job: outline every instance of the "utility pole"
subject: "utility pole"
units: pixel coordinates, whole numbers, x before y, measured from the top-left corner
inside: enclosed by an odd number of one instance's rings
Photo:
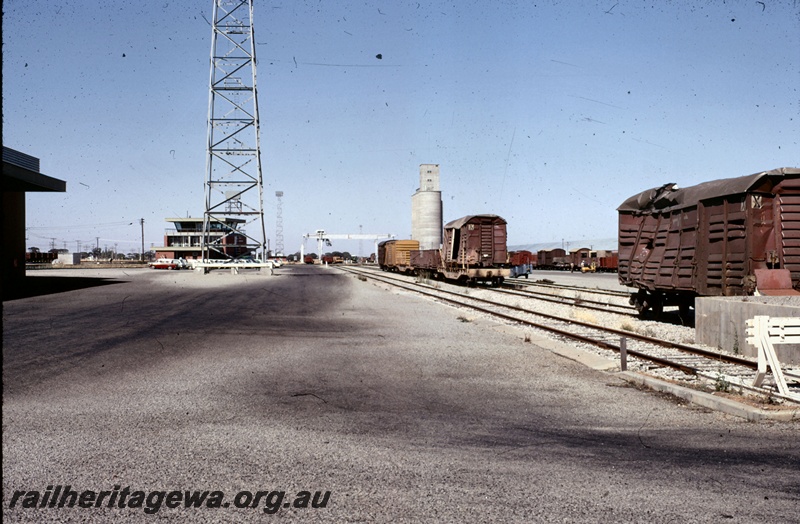
[[[276,235],[275,239],[276,243],[276,256],[282,256],[284,252],[283,228],[282,221],[282,198],[284,194],[283,191],[276,191],[275,195],[277,198],[277,202],[276,231]]]
[[[141,232],[141,246],[140,259],[142,262],[145,260],[144,256],[144,218],[140,218]]]

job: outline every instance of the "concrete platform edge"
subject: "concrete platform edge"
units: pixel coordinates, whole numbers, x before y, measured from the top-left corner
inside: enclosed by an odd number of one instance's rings
[[[645,386],[654,390],[671,394],[705,408],[735,416],[751,421],[771,420],[780,421],[800,420],[800,407],[793,410],[771,411],[758,408],[729,399],[717,396],[645,375],[629,371],[619,372],[619,362],[571,346],[561,342],[538,336],[532,336],[529,342],[534,345],[598,371],[615,372],[614,374],[623,380]],[[497,325],[497,329],[519,337],[520,332],[519,328],[506,325]]]
[[[751,406],[726,398],[716,396],[712,394],[696,390],[630,371],[616,373],[619,377],[626,381],[642,385],[654,390],[671,394],[697,405],[752,421],[770,420],[785,421],[800,420],[800,408],[792,410],[772,411],[762,409]]]

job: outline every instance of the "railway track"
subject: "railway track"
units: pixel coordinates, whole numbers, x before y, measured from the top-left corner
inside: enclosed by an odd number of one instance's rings
[[[609,351],[619,353],[623,338],[626,344],[629,369],[648,372],[665,378],[693,383],[704,381],[720,391],[746,390],[794,402],[800,402],[800,374],[784,370],[788,380],[793,380],[794,388],[790,396],[780,395],[773,383],[768,383],[763,387],[751,387],[758,366],[755,360],[686,344],[673,342],[631,331],[613,328],[522,307],[497,301],[496,290],[471,288],[464,291],[455,291],[440,285],[436,286],[404,279],[398,276],[361,268],[338,267],[343,271],[356,275],[363,279],[370,279],[410,291],[444,302],[483,313],[503,320],[546,332],[552,337],[573,341],[592,348],[598,348],[607,356]]]
[[[604,295],[623,298],[627,300],[631,292],[610,290],[595,288],[589,288],[581,286],[573,286],[555,283],[546,279],[540,279],[536,280],[517,278],[510,278],[505,280],[508,285],[531,287],[541,287],[559,290],[569,290],[577,292],[583,292],[598,295]]]
[[[628,293],[576,286],[563,286],[552,283],[528,282],[524,279],[506,279],[507,284],[503,284],[500,288],[490,288],[493,292],[533,299],[551,303],[597,311],[617,313],[624,316],[634,318],[639,316],[635,308],[627,304]],[[361,267],[362,270],[374,272],[378,275],[395,275],[400,279],[400,274],[384,272],[378,269]],[[535,287],[543,287],[554,291],[550,292],[529,289]],[[625,299],[625,303],[614,303],[613,298]],[[573,296],[558,293],[573,293]]]
[[[514,278],[511,283],[505,284],[499,289],[495,289],[496,292],[511,294],[555,303],[564,304],[600,311],[610,311],[632,317],[638,316],[636,309],[628,304],[620,304],[612,302],[608,297],[621,297],[612,291],[566,286],[561,287],[553,286],[545,286],[552,289],[573,291],[577,294],[572,297],[561,295],[557,293],[548,293],[525,288],[536,286],[535,282],[522,287]],[[596,295],[605,296],[606,300],[598,300],[584,296],[592,296]],[[623,295],[627,301],[627,294]]]

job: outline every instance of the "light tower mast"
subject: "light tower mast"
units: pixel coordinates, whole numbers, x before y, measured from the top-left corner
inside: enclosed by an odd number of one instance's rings
[[[276,255],[283,256],[284,254],[283,228],[282,221],[282,203],[283,191],[276,191],[275,195],[277,199],[277,205],[276,228],[275,245]]]
[[[207,167],[205,193],[204,231],[202,241],[202,256],[206,259],[234,258],[255,254],[264,257],[266,241],[263,206],[263,187],[260,151],[260,129],[256,83],[256,60],[252,0],[214,0],[212,24],[208,118]]]

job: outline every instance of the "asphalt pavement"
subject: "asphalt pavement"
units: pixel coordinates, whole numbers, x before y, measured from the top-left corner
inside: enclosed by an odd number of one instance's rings
[[[103,279],[104,284],[3,302],[3,500],[4,522],[149,522],[158,521],[225,522],[689,522],[779,523],[800,521],[800,422],[750,422],[635,386],[614,373],[595,370],[539,346],[494,323],[461,310],[317,265],[276,269],[275,274],[145,270],[71,270],[70,278]],[[30,278],[48,278],[55,273],[43,270]]]

